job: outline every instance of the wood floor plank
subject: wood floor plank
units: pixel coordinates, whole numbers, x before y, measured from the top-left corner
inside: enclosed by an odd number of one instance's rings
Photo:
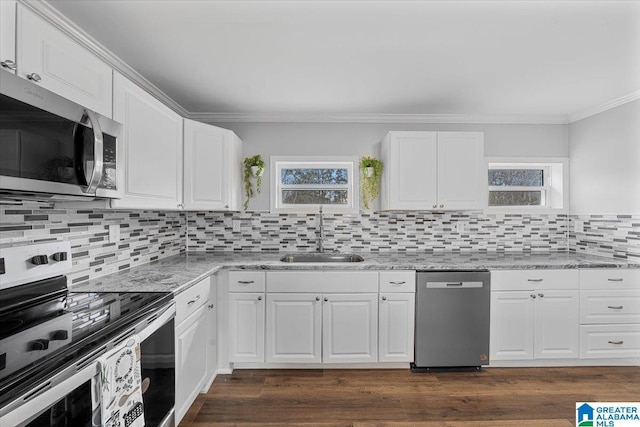
[[[640,394],[640,367],[580,367],[576,368],[489,368],[482,372],[414,374],[406,370],[237,370],[231,375],[219,375],[207,394],[200,395],[181,423],[180,427],[251,426],[295,426],[316,427],[339,426],[366,427],[370,426],[427,427],[493,427],[498,426],[567,427],[575,425],[575,403],[579,401],[638,401]]]

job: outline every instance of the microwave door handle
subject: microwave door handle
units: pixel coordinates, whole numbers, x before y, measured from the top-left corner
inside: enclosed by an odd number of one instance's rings
[[[95,194],[98,186],[102,179],[104,154],[103,143],[103,134],[96,114],[86,108],[82,120],[84,122],[86,117],[91,125],[94,136],[94,158],[93,169],[90,180],[84,189],[84,193]]]

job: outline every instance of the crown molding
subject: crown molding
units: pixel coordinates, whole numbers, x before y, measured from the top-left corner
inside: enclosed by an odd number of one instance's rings
[[[450,123],[459,124],[568,124],[568,117],[564,115],[475,115],[453,114],[317,114],[295,113],[200,113],[193,112],[188,114],[188,118],[203,122],[216,123],[255,122],[261,123],[274,122],[282,123],[286,122],[309,123],[396,123],[417,124],[421,123],[434,124]]]
[[[134,82],[177,113],[184,117],[188,115],[188,111],[180,105],[105,47],[47,2],[44,0],[19,0],[19,2],[35,12],[55,27],[80,44],[114,69],[122,74]]]
[[[572,123],[608,110],[625,104],[636,100],[640,98],[640,89],[624,96],[608,101],[596,106],[582,110],[570,115],[569,118],[568,123]]]

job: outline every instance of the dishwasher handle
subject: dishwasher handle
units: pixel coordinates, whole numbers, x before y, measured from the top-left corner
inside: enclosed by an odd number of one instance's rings
[[[453,289],[476,288],[483,288],[483,281],[454,281],[438,282],[426,281],[426,288],[431,289]]]

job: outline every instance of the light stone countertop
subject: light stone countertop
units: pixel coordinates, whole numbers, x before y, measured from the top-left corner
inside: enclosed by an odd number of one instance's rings
[[[164,259],[71,286],[73,292],[170,292],[179,293],[196,283],[222,269],[305,270],[461,270],[486,269],[490,270],[509,269],[556,269],[579,268],[640,268],[640,263],[595,256],[575,254],[565,252],[553,253],[452,253],[445,252],[423,253],[359,253],[366,261],[355,263],[284,263],[279,260],[285,253],[253,252],[232,253],[227,252],[191,253],[169,257]]]

